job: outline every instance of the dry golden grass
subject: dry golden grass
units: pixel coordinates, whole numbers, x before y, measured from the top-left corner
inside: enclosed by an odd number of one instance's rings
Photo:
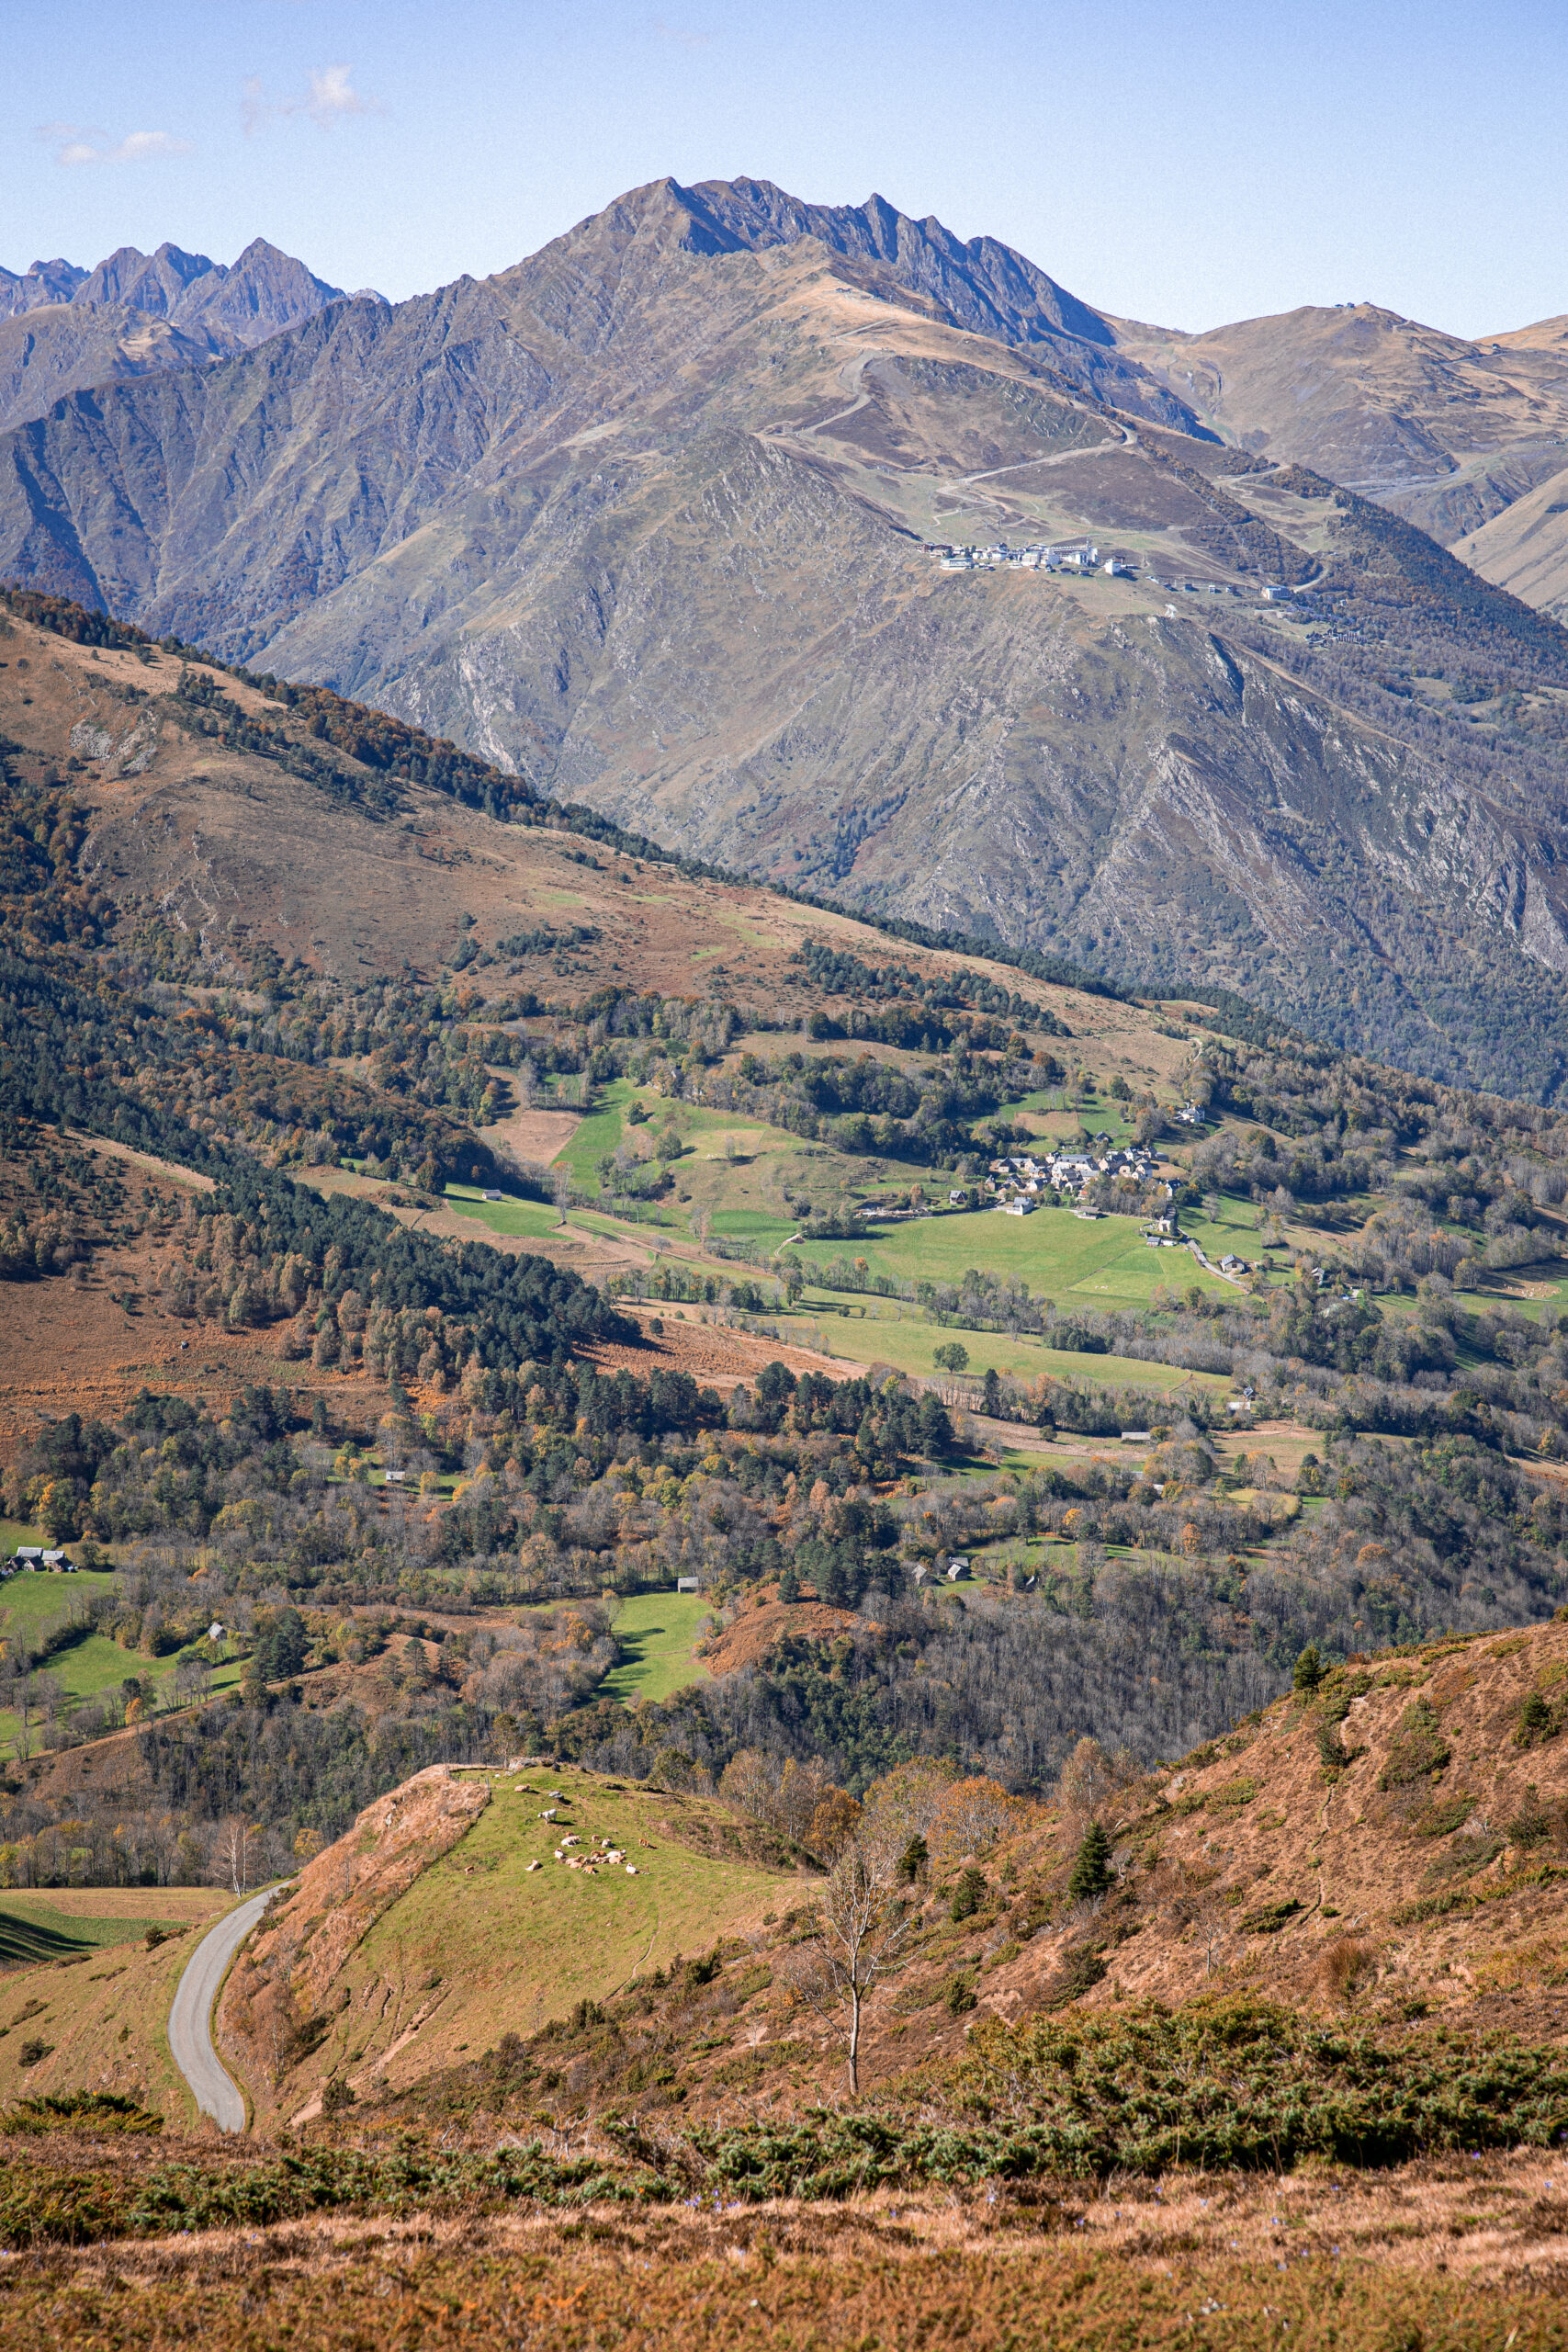
[[[1476,2165],[1416,2166],[1384,2176],[1234,2179],[1199,2175],[1087,2198],[1069,2192],[874,2199],[828,2208],[785,2203],[715,2213],[679,2209],[347,2217],[0,2258],[0,2313],[8,2341],[41,2346],[231,2346],[558,2347],[737,2345],[912,2348],[928,2345],[1095,2346],[1275,2345],[1545,2352],[1568,2342],[1568,2208],[1555,2167],[1535,2156]]]
[[[128,2095],[183,2123],[196,2120],[196,2104],[167,2050],[167,2015],[179,1976],[210,1920],[228,1908],[232,1898],[221,1889],[73,1890],[0,1895],[0,1905],[21,1916],[61,1910],[90,1929],[94,1919],[158,1923],[168,1939],[151,1951],[140,1939],[110,1942],[78,1959],[4,1972],[0,1983],[0,2102],[20,2096],[85,2089]],[[50,2054],[36,2064],[23,2064],[24,2049],[34,2041],[44,2042]]]
[[[818,999],[794,955],[803,936],[824,937],[878,964],[891,960],[925,969],[980,968],[1006,989],[1019,984],[1011,968],[890,940],[847,917],[794,905],[761,889],[697,881],[557,831],[506,826],[424,787],[407,787],[403,821],[377,824],[254,754],[221,751],[158,702],[178,684],[181,660],[76,646],[14,616],[5,622],[10,660],[0,672],[0,734],[55,764],[71,757],[73,729],[94,729],[110,748],[86,763],[78,788],[94,808],[96,854],[117,872],[117,899],[207,930],[215,903],[244,923],[246,934],[351,981],[411,964],[432,978],[458,910],[473,914],[482,944],[534,926],[592,927],[600,936],[570,948],[569,998],[611,982],[674,996],[703,994],[716,978],[740,1011],[792,1020]],[[1157,1032],[1143,1008],[1031,982],[1079,1041],[1134,1075],[1168,1082],[1185,1060],[1185,1046]],[[305,728],[223,672],[211,682],[251,717],[303,736]],[[129,685],[158,700],[155,742],[149,745],[147,707],[129,707],[119,697]],[[489,978],[504,990],[504,967]],[[345,901],[342,876],[356,877]]]
[[[1374,1946],[1348,1936],[1333,1939],[1323,1950],[1316,1967],[1316,1987],[1325,1999],[1342,2001],[1349,1998],[1359,1985],[1375,1976],[1377,1958]]]

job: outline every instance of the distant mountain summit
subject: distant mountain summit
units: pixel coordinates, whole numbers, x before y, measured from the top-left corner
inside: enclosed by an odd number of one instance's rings
[[[111,305],[186,324],[197,319],[220,322],[244,348],[310,316],[330,302],[344,299],[344,290],[315,277],[302,263],[259,237],[229,266],[165,242],[150,255],[130,245],[119,248],[89,272],[63,260],[35,261],[24,275],[0,269],[0,318],[65,304]]]
[[[808,204],[767,181],[745,177],[685,186],[669,177],[628,193],[501,277],[512,284],[590,250],[599,265],[613,253],[617,275],[624,267],[627,230],[640,248],[663,240],[695,256],[759,254],[811,242],[859,270],[869,288],[912,297],[951,325],[1011,346],[1035,350],[1066,379],[1097,398],[1185,431],[1204,430],[1179,394],[1134,355],[1122,353],[1109,321],[1022,254],[990,237],[961,241],[932,215],[917,221],[874,193],[861,207]]]
[[[203,365],[250,349],[344,299],[344,291],[317,277],[300,262],[259,237],[229,266],[165,242],[151,255],[131,245],[119,248],[90,272],[62,259],[35,262],[21,275],[0,269],[0,430],[43,415],[65,392],[161,370]]]
[[[822,206],[803,202],[771,183],[743,177],[733,182],[704,181],[686,193],[709,217],[749,250],[795,243],[808,235],[842,255],[883,262],[904,285],[932,297],[956,324],[1010,345],[1051,342],[1065,334],[1110,350],[1116,339],[1106,319],[1015,250],[988,236],[961,242],[933,214],[918,222],[875,193],[862,206]]]
[[[68,303],[90,273],[59,256],[51,261],[37,260],[20,276],[0,266],[0,317],[6,317],[42,306]]]

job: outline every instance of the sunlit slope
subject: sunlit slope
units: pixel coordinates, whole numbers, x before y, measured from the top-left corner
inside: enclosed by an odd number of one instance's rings
[[[84,2089],[132,2097],[177,2123],[194,2123],[197,2108],[168,2052],[166,2020],[179,1976],[206,1928],[231,1905],[232,1896],[222,1887],[8,1889],[0,1899],[0,2099]]]
[[[220,2009],[222,2043],[240,2064],[260,2110],[284,2119],[312,2108],[330,2081],[399,2088],[471,2050],[477,2054],[507,2032],[528,2034],[586,2000],[598,2000],[789,1905],[799,1880],[780,1847],[713,1802],[563,1768],[449,1776],[439,1767],[371,1805],[344,1839],[319,1856],[231,1976]],[[607,1838],[625,1859],[590,1871],[555,1858],[565,1836],[579,1863]],[[338,1916],[346,1903],[356,1916],[345,1930]]]

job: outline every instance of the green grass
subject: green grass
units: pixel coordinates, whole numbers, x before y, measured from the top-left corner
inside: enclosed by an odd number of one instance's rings
[[[12,1891],[0,1897],[0,1965],[34,1965],[121,1943],[141,1941],[157,1914],[157,1890],[146,1890],[148,1912],[141,1917],[62,1911],[44,1896],[27,1891]]]
[[[1559,1278],[1545,1275],[1537,1266],[1505,1272],[1500,1277],[1497,1290],[1488,1295],[1502,1298],[1511,1307],[1531,1320],[1539,1320],[1549,1309],[1558,1313],[1568,1301],[1568,1275]],[[1540,1286],[1543,1295],[1529,1298],[1512,1296],[1503,1286],[1513,1277]]]
[[[596,1210],[572,1209],[568,1223],[589,1232],[638,1242],[642,1238],[642,1231],[650,1228],[668,1234],[678,1234],[684,1243],[690,1239],[681,1213],[658,1204],[647,1203],[625,1213],[615,1214]]]
[[[806,1149],[799,1138],[748,1115],[682,1102],[668,1103],[651,1092],[618,1080],[604,1087],[554,1164],[569,1170],[577,1188],[591,1194],[598,1190],[598,1161],[616,1148],[628,1130],[625,1113],[639,1099],[651,1115],[630,1129],[650,1151],[670,1118],[687,1149],[670,1168],[677,1188],[692,1196],[688,1202],[664,1201],[656,1220],[684,1228],[700,1210],[711,1214],[715,1231],[746,1238],[782,1239],[795,1228],[795,1221],[759,1201],[760,1189],[783,1159],[801,1162]],[[726,1148],[733,1138],[736,1157]]]
[[[92,1598],[114,1591],[119,1580],[112,1572],[83,1570],[69,1578],[51,1572],[18,1573],[0,1586],[0,1635],[20,1633],[35,1643],[41,1632],[66,1617],[68,1602],[81,1603]],[[116,1654],[124,1660],[129,1654],[118,1650]]]
[[[62,1925],[53,1925],[35,1916],[0,1907],[0,1967],[38,1966],[52,1961],[73,1958],[90,1948],[88,1939],[70,1933]]]
[[[662,1826],[687,1815],[713,1824],[713,1835],[739,1842],[732,1815],[711,1803],[609,1784],[594,1776],[559,1766],[508,1776],[491,1773],[493,1800],[464,1838],[384,1914],[352,1956],[353,1984],[381,1981],[412,1989],[434,1971],[447,1989],[437,2013],[392,2070],[394,2083],[410,2079],[470,2046],[477,2053],[509,2030],[526,2033],[585,1998],[603,2000],[636,1974],[667,1965],[677,1953],[703,1952],[735,1925],[790,1893],[795,1883],[736,1859],[717,1860],[677,1842]],[[593,1879],[553,1860],[555,1847],[569,1827],[584,1840],[602,1834],[622,1840],[638,1875],[615,1868]],[[323,2073],[345,2046],[358,2052],[356,2071],[374,2070],[378,2035],[391,2030],[350,2009],[320,2055]],[[537,1817],[557,1788],[567,1798],[554,1824]]]
[[[43,1545],[49,1541],[42,1528],[29,1523],[0,1519],[0,1556],[9,1557],[19,1545]]]
[[[864,1318],[831,1323],[823,1334],[830,1351],[863,1363],[885,1363],[902,1372],[930,1377],[937,1374],[932,1352],[937,1346],[956,1340],[966,1348],[970,1361],[963,1378],[966,1382],[981,1377],[988,1367],[1027,1380],[1044,1374],[1109,1387],[1134,1386],[1169,1392],[1183,1386],[1228,1391],[1231,1382],[1220,1375],[1186,1372],[1168,1364],[1108,1354],[1083,1354],[1050,1348],[1037,1338],[943,1327],[925,1321],[917,1308],[904,1307],[901,1317],[889,1303],[872,1298],[845,1301],[829,1293],[825,1306],[816,1306],[808,1291],[790,1338],[799,1345],[807,1342],[798,1322],[832,1317],[838,1305],[864,1306]]]
[[[132,1677],[159,1685],[171,1677],[178,1661],[175,1654],[155,1659],[123,1648],[105,1634],[94,1633],[41,1663],[40,1668],[57,1681],[73,1705],[94,1698]],[[0,1640],[20,1635],[31,1647],[67,1615],[67,1603],[113,1589],[118,1580],[113,1574],[85,1570],[67,1579],[53,1574],[19,1574],[0,1586]],[[0,1709],[0,1753],[13,1752],[18,1726],[14,1713]],[[231,1661],[213,1670],[213,1690],[237,1685],[243,1670],[239,1661]]]
[[[1218,1217],[1211,1218],[1197,1210],[1183,1210],[1180,1218],[1181,1233],[1198,1241],[1209,1256],[1217,1259],[1231,1251],[1254,1263],[1264,1250],[1256,1204],[1232,1196],[1220,1196]]]
[[[1092,1136],[1106,1135],[1119,1147],[1132,1137],[1134,1122],[1120,1105],[1110,1100],[1056,1111],[1052,1108],[1053,1100],[1062,1090],[1055,1088],[1037,1090],[1005,1106],[1002,1115],[1009,1116],[1021,1111],[1046,1122],[1047,1135],[1057,1142],[1076,1138],[1081,1127]]]
[[[798,1221],[764,1210],[736,1209],[715,1211],[710,1219],[712,1232],[718,1237],[781,1243],[798,1227]]]
[[[616,1613],[614,1631],[627,1657],[605,1677],[599,1692],[626,1703],[635,1696],[660,1702],[679,1689],[703,1679],[703,1669],[692,1654],[699,1624],[710,1612],[710,1605],[698,1595],[651,1593],[630,1597]]]
[[[803,1261],[821,1268],[839,1257],[865,1257],[870,1272],[906,1281],[957,1282],[970,1268],[1022,1278],[1032,1292],[1066,1304],[1107,1307],[1145,1305],[1159,1283],[1186,1291],[1195,1282],[1212,1294],[1225,1295],[1233,1286],[1202,1272],[1188,1252],[1152,1250],[1144,1243],[1140,1221],[1122,1216],[1085,1221],[1066,1209],[1045,1207],[1021,1220],[989,1210],[934,1216],[891,1227],[870,1227],[863,1239],[794,1245]]]
[[[447,1205],[457,1214],[474,1219],[499,1236],[536,1237],[556,1229],[560,1218],[553,1205],[531,1201],[483,1202],[472,1189],[448,1186],[445,1195]]]
[[[573,1182],[582,1190],[597,1191],[597,1161],[618,1148],[625,1132],[625,1111],[639,1091],[628,1080],[615,1079],[598,1089],[592,1104],[551,1165],[568,1170]]]

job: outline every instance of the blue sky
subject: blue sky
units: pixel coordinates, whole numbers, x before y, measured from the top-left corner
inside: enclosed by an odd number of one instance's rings
[[[1120,313],[1193,329],[1314,301],[1370,299],[1458,334],[1476,334],[1568,311],[1567,10],[1538,1],[1269,1],[1117,0],[914,0],[901,8],[853,0],[770,9],[722,0],[4,0],[0,112],[0,262],[14,269],[58,254],[89,265],[121,243],[175,242],[227,261],[259,232],[346,288],[374,284],[394,299],[513,263],[628,187],[668,172],[683,180],[751,173],[819,201],[860,201],[875,189],[908,210],[1013,243],[1086,299]]]

